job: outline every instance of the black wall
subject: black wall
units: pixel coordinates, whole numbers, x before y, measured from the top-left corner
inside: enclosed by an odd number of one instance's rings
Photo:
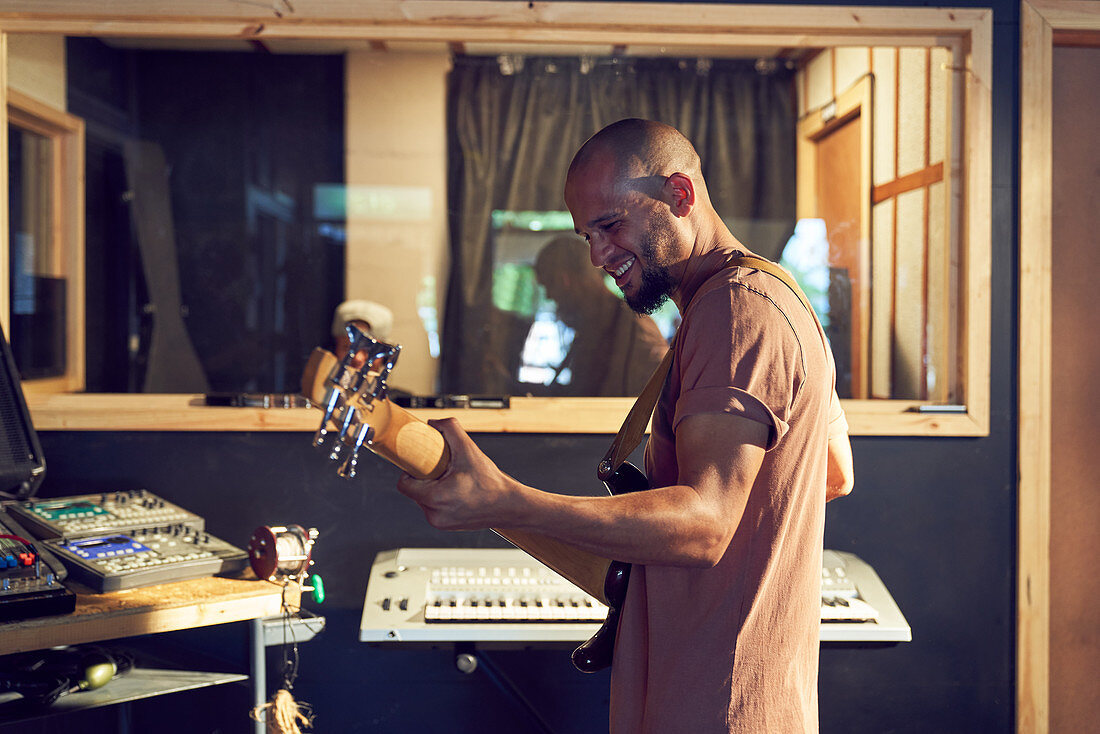
[[[359,480],[340,480],[306,434],[49,433],[42,436],[50,468],[40,496],[145,487],[206,517],[213,534],[243,546],[256,525],[296,523],[319,528],[315,568],[325,579],[329,597],[323,606],[306,605],[329,618],[329,628],[320,638],[301,647],[301,668],[294,694],[315,706],[320,731],[534,731],[518,706],[481,671],[469,676],[456,671],[449,650],[374,649],[356,640],[368,568],[375,553],[393,547],[498,545],[489,533],[446,534],[429,528],[415,506],[395,492],[398,470],[370,456]],[[1013,574],[1014,534],[1010,461],[1005,448],[1010,438],[1001,415],[996,434],[987,439],[855,439],[858,492],[828,507],[826,547],[853,551],[875,566],[913,626],[914,642],[882,649],[823,648],[821,671],[822,730],[828,732],[1009,732],[1012,727]],[[608,675],[583,676],[571,668],[566,650],[490,653],[558,733],[606,731]],[[478,435],[476,440],[502,468],[529,483],[562,491],[597,492],[593,468],[610,438],[601,436]]]
[[[876,568],[912,625],[913,642],[880,649],[823,648],[820,689],[822,732],[1010,732],[1014,730],[1015,502],[1015,342],[1018,14],[1016,3],[998,0],[995,5],[993,103],[993,217],[991,433],[981,438],[854,438],[857,485],[853,495],[828,506],[825,546],[857,553]],[[257,524],[299,523],[319,528],[316,570],[325,577],[330,599],[319,610],[329,619],[329,630],[303,647],[296,697],[314,704],[319,732],[518,732],[537,731],[483,670],[467,676],[454,670],[450,651],[375,649],[357,642],[358,617],[369,566],[376,551],[394,547],[497,544],[487,533],[444,534],[430,529],[416,507],[395,493],[396,470],[372,457],[354,484],[338,479],[304,434],[236,434],[51,432],[41,436],[49,467],[42,497],[104,489],[146,487],[205,516],[213,533],[243,545]],[[606,732],[608,675],[585,676],[571,669],[565,650],[492,653],[501,670],[515,682],[558,733]],[[526,482],[551,489],[596,491],[592,469],[610,439],[604,436],[484,435],[474,437],[500,466]]]

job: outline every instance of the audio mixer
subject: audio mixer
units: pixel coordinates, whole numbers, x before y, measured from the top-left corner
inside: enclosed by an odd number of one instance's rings
[[[201,530],[185,525],[175,525],[168,527],[145,528],[130,532],[69,539],[58,538],[42,541],[68,568],[73,579],[99,592],[105,592],[184,580],[243,570],[248,564],[247,553]]]
[[[126,531],[138,528],[183,524],[199,529],[205,527],[203,518],[166,501],[144,489],[137,489],[66,497],[55,499],[33,499],[14,504],[9,509],[37,536],[43,538],[77,537]]]
[[[114,591],[239,571],[249,565],[246,552],[206,532],[204,519],[143,489],[44,499],[25,500],[11,505],[9,509],[38,537],[43,539],[39,544],[53,553],[70,572],[71,578],[98,592]]]
[[[75,595],[60,583],[66,574],[65,568],[39,543],[33,541],[30,534],[5,511],[0,510],[0,621],[8,621],[30,617],[69,613],[75,609]]]

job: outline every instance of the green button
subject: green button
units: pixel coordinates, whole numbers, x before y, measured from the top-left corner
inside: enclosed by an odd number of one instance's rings
[[[310,583],[313,587],[312,594],[313,601],[319,604],[324,602],[325,598],[325,593],[323,580],[321,576],[317,574],[313,574],[310,578]]]

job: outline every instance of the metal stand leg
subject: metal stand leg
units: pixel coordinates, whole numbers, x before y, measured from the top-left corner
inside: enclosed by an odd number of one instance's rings
[[[262,707],[267,703],[266,660],[266,647],[263,619],[254,619],[250,621],[251,629],[251,656],[250,677],[254,707]],[[256,721],[253,728],[254,734],[266,734],[266,723],[262,719]]]
[[[132,710],[131,703],[127,702],[117,706],[117,722],[116,720],[118,734],[131,734],[132,728]]]

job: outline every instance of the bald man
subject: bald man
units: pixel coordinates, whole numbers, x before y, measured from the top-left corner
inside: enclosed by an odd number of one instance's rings
[[[632,119],[612,124],[589,139],[575,155],[567,176],[564,196],[578,233],[588,241],[591,263],[612,275],[633,310],[647,314],[669,297],[681,312],[672,366],[654,415],[645,460],[650,491],[604,497],[574,497],[534,489],[499,471],[452,419],[436,423],[453,452],[450,468],[437,482],[401,478],[398,488],[420,504],[432,526],[449,529],[504,527],[538,532],[595,553],[634,564],[616,638],[611,686],[610,729],[613,734],[817,732],[820,571],[825,501],[851,491],[853,473],[847,426],[835,392],[834,364],[816,320],[782,281],[750,266],[729,267],[731,256],[749,252],[729,231],[710,202],[697,153],[682,133],[662,123]]]

